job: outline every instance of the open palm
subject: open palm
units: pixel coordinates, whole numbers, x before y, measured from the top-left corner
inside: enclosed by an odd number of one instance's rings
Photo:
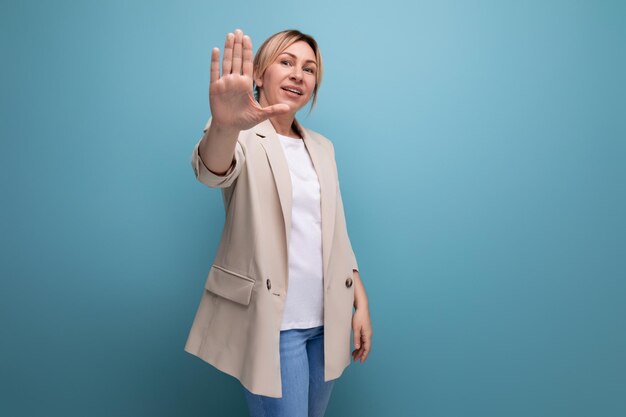
[[[209,94],[209,99],[213,124],[224,128],[236,130],[246,130],[275,115],[290,112],[290,107],[286,104],[276,104],[262,108],[254,98],[252,90],[253,85],[252,43],[249,36],[243,34],[238,28],[234,33],[228,33],[225,43],[221,78],[219,71],[219,48],[214,48],[212,52]]]

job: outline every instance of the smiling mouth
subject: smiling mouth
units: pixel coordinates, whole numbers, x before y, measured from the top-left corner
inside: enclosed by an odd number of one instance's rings
[[[300,91],[294,89],[283,87],[282,88],[283,90],[294,93],[299,95],[303,95],[304,94]]]

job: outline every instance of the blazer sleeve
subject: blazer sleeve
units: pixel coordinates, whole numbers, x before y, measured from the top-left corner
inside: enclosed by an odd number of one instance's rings
[[[344,223],[346,226],[346,232],[351,259],[352,265],[353,270],[359,271],[359,269],[355,254],[353,250],[347,229],[347,224],[345,219],[345,215],[341,193],[339,185],[339,181],[337,181],[338,195],[338,210],[340,210],[341,215],[344,219]]]
[[[332,156],[333,160],[335,164],[335,171],[337,174],[337,200],[338,204],[337,208],[339,212],[342,217],[343,222],[346,228],[346,233],[347,241],[350,253],[351,261],[353,270],[359,271],[359,269],[355,254],[353,250],[349,236],[343,203],[342,198],[342,194],[340,189],[340,185],[338,171],[335,157],[334,146],[331,141],[327,141],[330,143]]]
[[[242,170],[245,160],[245,154],[239,141],[237,141],[233,160],[227,172],[223,175],[219,175],[209,170],[200,156],[199,151],[199,145],[202,139],[202,138],[196,143],[191,156],[191,163],[196,179],[211,188],[225,188],[231,186],[238,177]],[[210,127],[211,117],[206,124],[203,133]]]

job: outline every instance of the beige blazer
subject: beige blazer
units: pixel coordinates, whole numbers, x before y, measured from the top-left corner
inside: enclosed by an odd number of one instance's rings
[[[225,211],[225,223],[217,252],[210,267],[201,298],[184,350],[198,357],[222,371],[236,378],[251,392],[277,398],[282,397],[279,342],[281,321],[288,289],[288,244],[291,227],[292,193],[291,179],[287,161],[273,125],[268,120],[240,133],[236,145],[234,161],[225,175],[216,175],[207,169],[198,153],[199,140],[192,153],[191,162],[196,178],[208,187],[221,188]],[[348,234],[339,184],[333,144],[321,134],[305,128],[296,119],[295,124],[304,140],[320,182],[321,194],[324,300],[324,337],[325,381],[338,378],[351,361],[351,326],[354,296],[353,273],[358,267]],[[209,118],[204,131],[212,122]]]

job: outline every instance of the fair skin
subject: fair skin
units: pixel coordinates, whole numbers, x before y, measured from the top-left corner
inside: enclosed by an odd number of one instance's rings
[[[219,69],[219,48],[214,48],[212,52],[209,94],[209,100],[212,117],[211,125],[201,140],[199,147],[200,156],[208,169],[218,175],[225,175],[234,159],[234,153],[239,133],[269,119],[277,133],[296,138],[301,138],[292,128],[295,115],[311,98],[315,87],[317,66],[313,49],[304,41],[298,41],[286,48],[266,70],[262,76],[253,77],[253,56],[251,38],[238,29],[233,33],[228,33],[225,41],[221,77]],[[358,271],[353,270],[354,300],[355,311],[352,320],[355,349],[352,353],[353,360],[365,362],[371,348],[372,328],[366,292]],[[253,80],[260,89],[259,102],[255,100],[253,92]],[[296,89],[299,93],[286,91],[286,89]]]
[[[255,82],[260,91],[259,102],[261,106],[267,106],[273,103],[285,103],[291,109],[287,112],[269,118],[277,133],[296,138],[301,138],[292,126],[296,112],[308,103],[315,88],[317,66],[315,62],[316,58],[313,50],[305,41],[298,41],[286,48],[265,71],[262,77],[255,78]],[[289,90],[300,91],[301,94],[296,94]]]

